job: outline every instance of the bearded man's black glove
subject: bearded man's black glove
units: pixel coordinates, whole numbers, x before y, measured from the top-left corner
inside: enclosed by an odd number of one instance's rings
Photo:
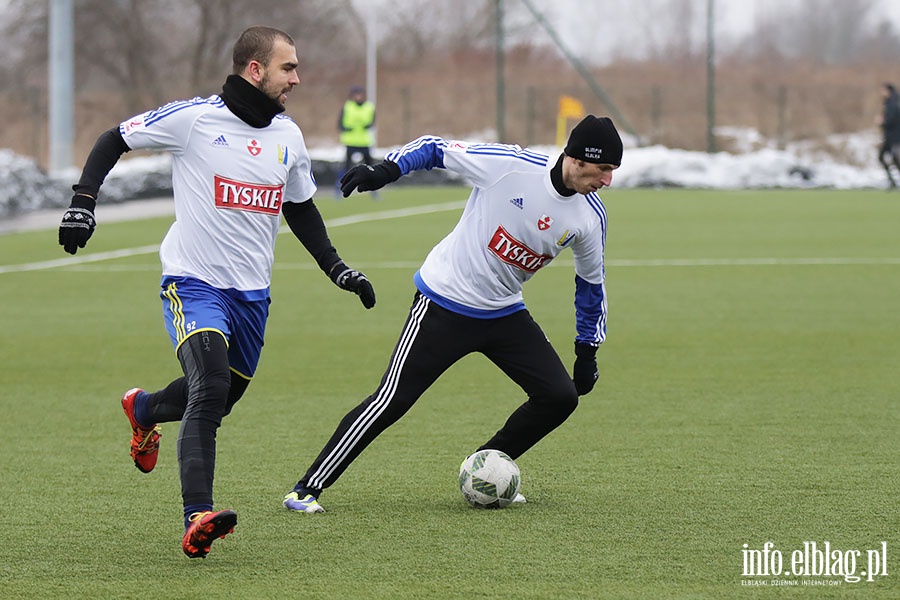
[[[339,262],[330,270],[330,277],[337,286],[344,290],[352,292],[358,295],[363,305],[367,309],[372,308],[376,302],[375,293],[372,285],[363,273],[348,267],[343,262]]]
[[[66,252],[75,255],[78,248],[84,248],[94,231],[96,226],[94,211],[96,204],[95,198],[78,192],[73,197],[70,205],[64,214],[59,229],[59,244],[63,246]]]

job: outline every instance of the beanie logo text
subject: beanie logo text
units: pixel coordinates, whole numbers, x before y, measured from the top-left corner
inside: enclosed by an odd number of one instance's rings
[[[601,159],[602,152],[602,148],[590,147],[586,147],[584,150],[584,156],[586,159],[597,160]]]

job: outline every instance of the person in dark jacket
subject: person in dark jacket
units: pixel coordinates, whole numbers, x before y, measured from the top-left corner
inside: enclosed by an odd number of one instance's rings
[[[883,112],[879,124],[882,130],[882,143],[879,149],[879,160],[884,168],[888,178],[890,188],[896,188],[897,184],[890,169],[892,164],[900,172],[900,95],[893,84],[885,83],[882,88],[883,104]]]

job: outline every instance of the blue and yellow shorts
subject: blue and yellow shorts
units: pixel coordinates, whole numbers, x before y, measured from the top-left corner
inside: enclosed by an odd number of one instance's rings
[[[257,367],[264,342],[264,335],[270,301],[268,289],[248,291],[229,289],[219,289],[195,278],[186,277],[164,276],[161,281],[164,321],[176,353],[183,342],[193,334],[204,331],[216,331],[223,335],[228,345],[228,355],[230,368],[245,379],[251,379]]]

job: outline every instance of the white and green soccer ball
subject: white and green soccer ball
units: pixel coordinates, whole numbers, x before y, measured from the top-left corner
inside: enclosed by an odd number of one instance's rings
[[[459,486],[462,494],[468,503],[477,508],[502,508],[511,504],[519,491],[521,476],[519,468],[508,455],[498,450],[488,449],[473,453],[462,462],[459,473]]]

